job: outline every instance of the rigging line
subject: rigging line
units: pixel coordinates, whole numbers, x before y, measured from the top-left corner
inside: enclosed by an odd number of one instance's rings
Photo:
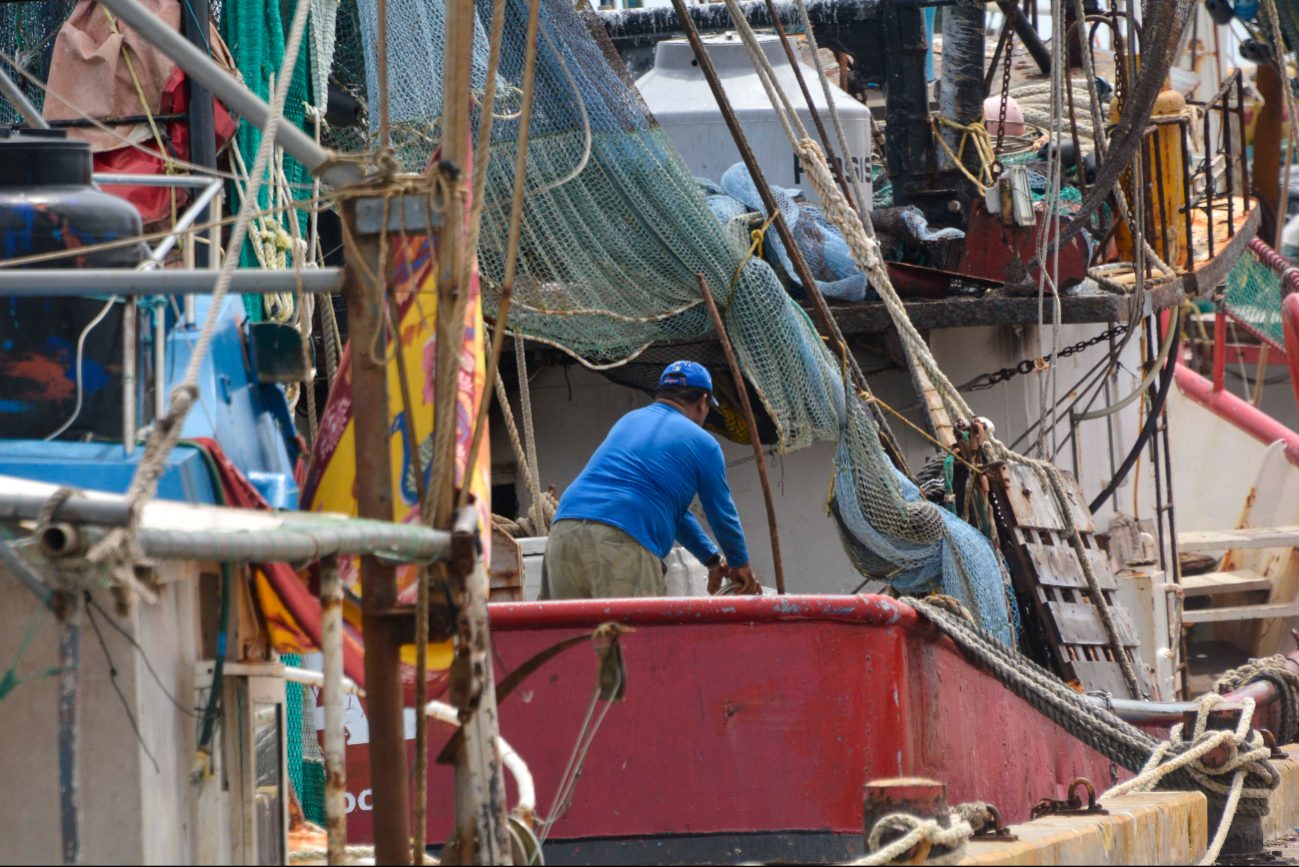
[[[105,641],[91,610],[87,607],[86,611],[87,617],[108,663],[109,669],[110,682],[121,703],[139,744],[152,763],[157,774],[161,773],[160,767],[145,741],[139,729],[137,722],[128,702],[117,681],[118,673]],[[89,599],[90,593],[86,591],[85,596]]]
[[[547,184],[528,194],[530,196],[552,191],[567,184],[576,178],[584,171],[592,152],[592,130],[585,99],[563,56],[545,27],[541,27],[540,31],[551,50],[555,54],[565,78],[572,89],[582,121],[584,136],[584,148],[582,157],[576,167],[563,179]]]
[[[84,596],[86,603],[99,612],[110,626],[127,640],[139,654],[147,670],[162,692],[178,710],[187,715],[197,719],[208,719],[208,714],[195,711],[186,707],[168,690],[157,673],[144,650],[133,637],[110,616],[88,592]]]

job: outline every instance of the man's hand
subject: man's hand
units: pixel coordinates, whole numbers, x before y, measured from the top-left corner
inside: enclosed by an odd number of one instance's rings
[[[740,585],[737,593],[741,595],[761,595],[762,589],[749,564],[729,569],[731,582]]]
[[[723,578],[731,578],[731,571],[726,562],[725,558],[719,554],[717,563],[708,570],[708,579],[707,590],[710,595],[716,595],[721,587]]]

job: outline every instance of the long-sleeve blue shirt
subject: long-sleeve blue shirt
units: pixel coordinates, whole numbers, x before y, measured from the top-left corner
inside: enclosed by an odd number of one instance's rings
[[[749,561],[744,534],[729,489],[722,450],[717,441],[673,406],[659,402],[627,414],[617,422],[580,475],[563,494],[554,520],[585,519],[620,527],[661,559],[667,556],[675,539],[702,562],[706,562],[718,551],[688,507],[697,494],[729,564],[740,567]]]

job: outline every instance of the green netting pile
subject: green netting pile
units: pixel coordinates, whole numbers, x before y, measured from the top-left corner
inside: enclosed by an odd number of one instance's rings
[[[713,330],[695,278],[702,273],[717,298],[742,367],[773,423],[781,450],[797,449],[818,440],[835,442],[833,511],[849,557],[864,575],[881,578],[906,591],[941,590],[960,599],[991,632],[1013,642],[1001,572],[992,547],[979,531],[926,500],[883,454],[876,422],[845,380],[843,360],[834,357],[766,261],[744,258],[751,242],[747,216],[723,224],[713,215],[675,147],[649,113],[589,4],[540,0],[541,23],[518,274],[509,328],[531,339],[561,348],[592,368],[607,369],[633,360],[655,341],[703,338]],[[444,6],[440,0],[388,0],[389,109],[398,156],[407,170],[423,171],[440,134]],[[514,170],[528,2],[505,0],[506,15],[479,256],[486,315],[497,313]],[[376,9],[374,0],[356,0],[372,129],[377,115]],[[474,87],[484,86],[492,1],[477,0]],[[345,63],[356,54],[342,34],[345,14],[339,14],[338,55]]]
[[[1281,304],[1283,296],[1281,280],[1273,270],[1260,260],[1252,249],[1247,249],[1228,274],[1224,305],[1232,318],[1277,350],[1284,352],[1284,338],[1281,311]]]

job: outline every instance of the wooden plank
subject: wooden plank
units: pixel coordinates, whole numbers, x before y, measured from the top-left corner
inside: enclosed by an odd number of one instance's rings
[[[1133,622],[1127,609],[1114,601],[1111,594],[1106,594],[1108,604],[1121,644],[1126,647],[1133,648],[1140,646],[1140,642]]]
[[[1052,614],[1064,643],[1076,645],[1108,645],[1109,641],[1096,609],[1089,605],[1083,604],[1059,602],[1050,602],[1046,604]]]
[[[1299,602],[1263,605],[1200,609],[1184,611],[1182,617],[1184,623],[1198,623],[1299,617]]]
[[[1227,551],[1239,549],[1282,548],[1299,546],[1299,526],[1251,529],[1230,531],[1208,531],[1186,532],[1178,533],[1178,548],[1182,553]]]
[[[1064,470],[1059,470],[1064,485],[1066,496],[1070,503],[1075,524],[1080,533],[1092,534],[1096,533],[1096,526],[1087,501],[1078,482],[1071,472]]]
[[[1057,515],[1054,501],[1044,482],[1033,468],[1021,464],[1009,463],[1005,467],[1007,497],[1017,525],[1025,527],[1059,530],[1064,528]]]
[[[1108,660],[1100,661],[1084,660],[1080,659],[1072,662],[1073,671],[1086,692],[1105,691],[1118,698],[1130,697],[1130,692],[1123,677],[1122,671],[1118,663]],[[1137,678],[1140,682],[1140,671]]]
[[[1038,543],[1028,543],[1023,546],[1026,554],[1032,563],[1039,582],[1047,585],[1087,590],[1088,586],[1076,552],[1066,545],[1045,545]],[[1088,550],[1087,555],[1093,566],[1099,587],[1103,590],[1117,590],[1117,582],[1109,567],[1108,559],[1102,551]]]
[[[1110,643],[1097,609],[1091,604],[1059,602],[1046,602],[1058,626],[1063,643],[1077,645],[1106,646]],[[1130,617],[1123,607],[1111,603],[1110,609],[1121,644],[1126,647],[1138,647],[1139,643]]]
[[[1264,590],[1270,591],[1272,587],[1272,580],[1252,570],[1237,570],[1229,572],[1214,572],[1201,575],[1183,577],[1181,586],[1185,597],[1205,596],[1235,592],[1244,592]]]

